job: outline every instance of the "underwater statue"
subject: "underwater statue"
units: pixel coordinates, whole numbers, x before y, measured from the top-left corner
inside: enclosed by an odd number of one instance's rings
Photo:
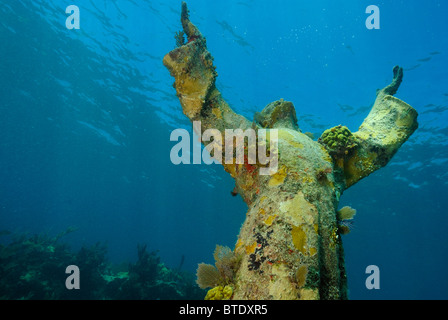
[[[186,42],[181,31],[177,36],[178,47],[164,57],[163,62],[175,79],[174,85],[184,113],[192,121],[200,121],[202,131],[212,128],[223,132],[227,129],[275,129],[278,136],[278,169],[272,175],[260,175],[259,171],[265,164],[249,164],[223,163],[224,169],[235,179],[236,191],[248,205],[248,211],[232,254],[236,257],[229,268],[234,268],[223,281],[210,290],[216,298],[251,299],[347,299],[347,285],[341,234],[345,231],[343,220],[351,215],[342,216],[338,208],[339,199],[343,191],[371,173],[387,164],[400,147],[417,128],[417,112],[408,104],[393,96],[397,91],[403,78],[403,69],[397,66],[393,68],[393,79],[390,85],[377,91],[374,105],[357,132],[351,132],[344,126],[336,126],[325,131],[316,142],[299,130],[294,105],[282,99],[269,104],[251,121],[233,111],[223,98],[214,84],[217,76],[211,54],[207,51],[205,39],[196,26],[190,22],[187,6],[182,2],[181,20]],[[205,268],[200,276],[208,276]],[[225,270],[224,261],[219,269]]]

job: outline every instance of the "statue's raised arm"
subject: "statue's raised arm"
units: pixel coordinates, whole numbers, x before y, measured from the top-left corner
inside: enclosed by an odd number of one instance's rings
[[[403,69],[396,65],[393,69],[393,79],[391,84],[378,91],[376,100],[372,109],[359,128],[354,134],[356,146],[350,156],[342,162],[337,163],[339,166],[343,167],[346,180],[346,186],[349,187],[361,179],[376,170],[386,165],[400,147],[412,134],[418,127],[416,110],[406,103],[399,99],[392,96],[397,92],[402,81],[403,75]]]

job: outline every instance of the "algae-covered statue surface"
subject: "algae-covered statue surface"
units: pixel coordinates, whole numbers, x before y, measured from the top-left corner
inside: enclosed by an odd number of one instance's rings
[[[177,35],[179,47],[170,52],[164,57],[163,62],[175,79],[174,85],[185,115],[192,121],[200,121],[201,130],[214,129],[223,132],[227,129],[258,130],[275,130],[277,135],[278,167],[271,175],[260,174],[260,169],[267,165],[260,163],[222,163],[225,169],[236,181],[236,191],[248,205],[248,211],[233,252],[218,246],[215,255],[217,268],[201,264],[198,270],[198,283],[204,287],[208,284],[212,287],[207,298],[257,299],[347,299],[347,285],[343,251],[340,234],[344,232],[341,221],[343,217],[337,213],[339,200],[343,191],[374,171],[386,165],[400,147],[417,128],[417,113],[411,106],[393,96],[399,88],[403,75],[402,67],[394,66],[392,83],[377,92],[374,105],[357,132],[351,132],[344,125],[325,130],[317,142],[300,131],[293,103],[281,99],[267,105],[264,110],[254,116],[254,120],[249,120],[233,111],[225,101],[215,85],[216,73],[211,54],[207,51],[205,39],[195,25],[190,22],[187,7],[183,2],[181,20],[187,43],[183,41],[181,33]]]

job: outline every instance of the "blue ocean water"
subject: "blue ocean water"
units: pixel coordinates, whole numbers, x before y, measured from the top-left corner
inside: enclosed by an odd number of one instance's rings
[[[20,232],[57,234],[71,225],[79,228],[64,239],[75,247],[100,241],[106,243],[111,261],[135,261],[137,244],[146,243],[151,250],[159,250],[160,257],[168,266],[177,267],[184,256],[183,269],[194,272],[199,262],[212,263],[215,244],[234,246],[241,225],[245,219],[246,205],[240,197],[230,197],[234,182],[220,165],[172,165],[170,133],[178,127],[192,131],[190,122],[184,115],[172,84],[173,80],[162,63],[163,56],[175,47],[174,33],[180,29],[180,1],[97,1],[1,0],[0,8],[0,229]],[[376,89],[384,87],[392,79],[392,67],[398,64],[404,68],[404,80],[396,96],[413,106],[419,113],[419,128],[386,166],[344,192],[340,203],[357,209],[355,228],[343,238],[350,299],[448,299],[448,248],[446,208],[448,204],[448,73],[447,2],[442,0],[416,1],[287,1],[219,1],[189,0],[190,17],[206,38],[218,72],[217,87],[234,110],[250,119],[268,103],[281,98],[294,102],[301,131],[319,136],[326,129],[342,123],[355,132],[374,102]],[[381,272],[381,285],[379,290],[367,290],[365,268],[376,264]],[[80,10],[80,29],[66,29],[66,6],[76,4]],[[380,29],[366,29],[366,7],[372,3],[380,9]]]

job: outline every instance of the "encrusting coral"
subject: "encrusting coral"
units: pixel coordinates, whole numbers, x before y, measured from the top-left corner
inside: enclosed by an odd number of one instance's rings
[[[213,282],[216,287],[209,292],[209,297],[230,297],[224,291],[226,284],[232,287],[231,299],[347,299],[347,286],[340,225],[337,210],[341,194],[346,189],[386,164],[417,128],[417,112],[410,106],[394,96],[402,80],[403,70],[398,66],[393,69],[394,76],[391,84],[377,92],[376,100],[369,114],[356,132],[350,132],[345,126],[338,126],[324,132],[317,142],[299,130],[295,109],[292,103],[281,99],[270,104],[251,121],[233,111],[223,98],[215,85],[217,75],[211,54],[207,50],[205,39],[195,25],[191,24],[186,4],[182,3],[181,23],[187,39],[186,43],[170,52],[164,57],[163,62],[175,79],[174,85],[185,115],[192,121],[200,121],[202,131],[213,129],[223,132],[227,129],[242,129],[267,130],[267,135],[278,134],[278,170],[272,175],[259,175],[265,164],[259,162],[251,164],[224,163],[224,169],[235,179],[236,185],[234,194],[238,193],[248,205],[248,211],[233,252],[239,261],[228,283]],[[269,148],[268,152],[275,152]]]
[[[347,127],[339,125],[330,129],[325,130],[321,136],[318,141],[324,145],[332,156],[338,157],[342,157],[347,156],[351,150],[357,146],[356,140],[353,135]]]

